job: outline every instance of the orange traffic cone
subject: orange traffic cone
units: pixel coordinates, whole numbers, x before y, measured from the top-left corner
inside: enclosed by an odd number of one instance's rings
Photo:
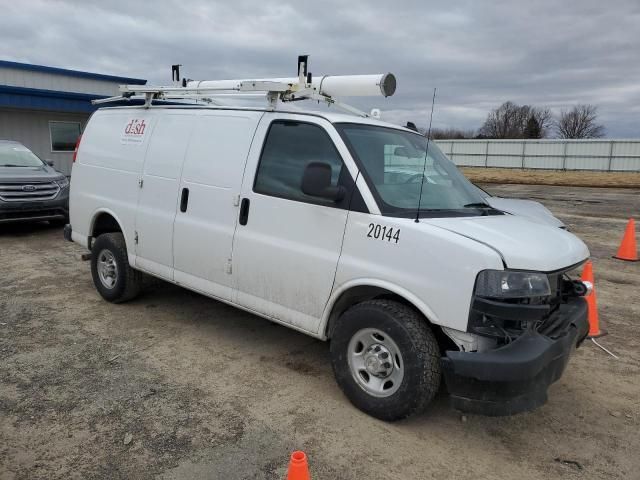
[[[305,453],[301,451],[294,451],[291,456],[287,476],[287,480],[310,480],[309,468],[308,467],[307,457]]]
[[[635,233],[635,223],[633,218],[630,218],[627,225],[623,238],[617,253],[614,257],[615,258],[628,261],[637,261],[639,260],[637,252]]]
[[[600,330],[598,313],[597,308],[595,283],[592,263],[590,259],[585,265],[582,273],[581,280],[584,282],[589,282],[592,286],[592,290],[585,298],[588,308],[588,317],[589,327],[588,338],[596,338],[605,335],[606,332]]]

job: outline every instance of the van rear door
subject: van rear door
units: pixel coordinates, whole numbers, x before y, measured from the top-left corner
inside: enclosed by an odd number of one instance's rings
[[[176,214],[180,175],[188,142],[195,118],[190,112],[165,111],[160,114],[152,134],[146,156],[141,179],[141,186],[136,217],[136,233],[138,241],[136,247],[136,267],[167,279],[173,280],[173,251],[172,246],[174,222]]]
[[[227,301],[232,300],[233,282],[231,264],[232,242],[237,220],[239,196],[246,160],[256,128],[262,113],[247,111],[209,111],[197,112],[196,123],[189,145],[182,174],[174,232],[174,253],[175,281],[196,290]]]

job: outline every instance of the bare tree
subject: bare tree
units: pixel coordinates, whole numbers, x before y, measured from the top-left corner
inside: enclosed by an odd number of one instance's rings
[[[509,101],[504,103],[499,107],[489,113],[485,122],[479,132],[483,137],[492,138],[520,138],[522,120],[521,117],[520,107],[512,102]]]
[[[562,110],[560,116],[555,125],[559,137],[566,139],[601,138],[605,133],[604,126],[596,123],[597,117],[597,107],[586,104],[578,105],[567,111]]]
[[[550,127],[552,123],[552,116],[550,110],[546,108],[543,109],[528,105],[518,105],[510,101],[501,104],[501,106],[489,113],[485,122],[479,131],[479,136],[485,138],[496,138],[513,139],[526,138],[527,126],[532,118],[537,122],[536,134],[538,139],[547,136]]]

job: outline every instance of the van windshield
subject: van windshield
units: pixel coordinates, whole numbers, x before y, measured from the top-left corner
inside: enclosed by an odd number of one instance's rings
[[[27,148],[19,144],[12,143],[4,144],[0,143],[0,167],[43,167],[43,162]]]
[[[425,136],[396,129],[362,124],[339,123],[335,126],[355,158],[380,207],[382,214],[392,216],[415,216],[420,201],[420,217],[467,216],[494,214],[502,213],[488,206],[478,190],[437,147],[434,142],[429,142],[428,155],[425,162],[425,154],[427,143]],[[421,186],[423,195],[420,200]]]

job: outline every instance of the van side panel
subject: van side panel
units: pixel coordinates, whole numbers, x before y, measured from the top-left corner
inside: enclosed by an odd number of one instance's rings
[[[233,272],[228,268],[231,258],[233,237],[238,215],[238,198],[247,157],[256,128],[262,112],[220,112],[198,112],[183,168],[180,191],[188,190],[188,201],[185,212],[177,210],[174,233],[174,246],[175,278],[176,282],[225,300],[232,300],[233,284]]]
[[[176,112],[162,112],[158,117],[148,148],[144,166],[136,219],[136,231],[138,235],[138,243],[136,247],[136,267],[173,281],[173,232],[178,200],[180,177],[188,144],[196,117],[191,112]]]
[[[486,269],[503,269],[501,257],[491,248],[468,238],[428,224],[424,221],[417,223],[412,219],[371,215],[357,212],[349,212],[343,246],[333,291],[334,295],[324,315],[324,320],[319,333],[323,333],[332,303],[345,288],[360,285],[379,286],[398,294],[413,303],[433,323],[465,331],[476,277],[479,271]],[[396,237],[377,234],[383,230],[391,231]]]
[[[147,110],[108,110],[99,110],[92,116],[85,129],[76,162],[73,167],[71,185],[70,212],[71,223],[77,236],[87,237],[91,235],[92,223],[97,214],[102,211],[109,212],[115,217],[123,231],[130,256],[134,251],[134,235],[135,215],[139,189],[138,182],[142,169],[146,150],[155,118],[155,113]],[[145,126],[136,134],[126,133],[135,118]]]

